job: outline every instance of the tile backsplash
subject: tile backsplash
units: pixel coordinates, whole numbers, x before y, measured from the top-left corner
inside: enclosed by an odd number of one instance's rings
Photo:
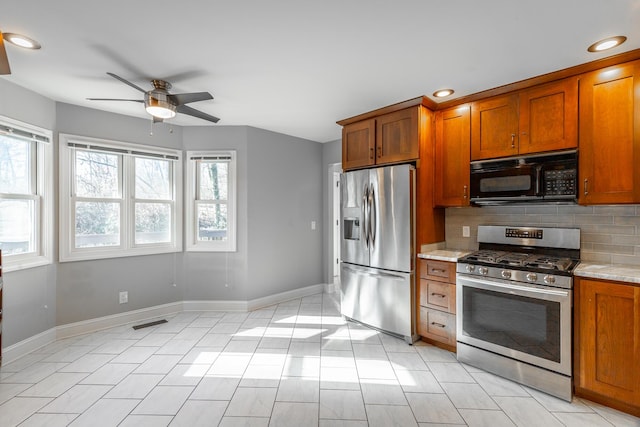
[[[529,206],[501,206],[454,208],[446,208],[446,247],[454,249],[477,249],[477,225],[509,225],[559,227],[577,227],[581,229],[581,259],[585,261],[607,263],[640,265],[640,205],[585,206],[573,205],[533,205]],[[471,237],[462,237],[462,226],[470,226]]]

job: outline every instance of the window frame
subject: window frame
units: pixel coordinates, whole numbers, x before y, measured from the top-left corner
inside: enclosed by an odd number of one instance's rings
[[[185,218],[186,239],[185,250],[189,252],[237,252],[237,155],[235,150],[208,150],[206,151],[186,151],[186,169],[187,179]],[[198,161],[205,160],[213,160],[221,157],[231,157],[228,162],[227,191],[226,205],[227,209],[227,227],[228,239],[224,241],[199,241],[197,237],[198,227],[198,205],[200,204],[198,184],[199,180],[198,173]]]
[[[53,154],[52,131],[0,115],[1,132],[11,136],[12,132],[6,132],[4,128],[10,128],[19,139],[30,140],[31,164],[30,190],[32,194],[4,194],[0,196],[1,200],[33,200],[35,219],[33,226],[35,239],[33,252],[23,254],[11,255],[4,253],[2,269],[4,273],[53,264],[52,252],[53,244],[53,201],[54,197],[53,180]],[[31,135],[30,139],[27,135]]]
[[[182,252],[182,151],[139,144],[66,134],[59,134],[59,160],[60,174],[59,189],[60,221],[59,256],[60,262],[65,262],[178,252]],[[119,154],[119,188],[120,198],[91,198],[81,197],[82,201],[89,199],[101,202],[113,202],[120,203],[120,244],[111,246],[75,248],[75,221],[76,215],[75,204],[78,198],[75,194],[76,177],[75,172],[75,150],[102,151]],[[135,244],[135,208],[140,199],[136,199],[135,190],[135,181],[136,177],[135,162],[136,157],[148,157],[170,161],[172,200],[163,202],[169,203],[171,207],[171,242]]]

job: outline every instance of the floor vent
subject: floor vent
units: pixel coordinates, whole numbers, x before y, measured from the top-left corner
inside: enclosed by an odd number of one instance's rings
[[[165,323],[167,323],[167,320],[163,319],[161,320],[159,320],[147,323],[134,326],[133,327],[134,330],[137,330],[143,328],[157,325]]]

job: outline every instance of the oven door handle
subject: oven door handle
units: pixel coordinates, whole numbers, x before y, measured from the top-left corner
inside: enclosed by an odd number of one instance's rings
[[[505,283],[501,281],[492,281],[481,279],[462,277],[458,276],[457,283],[463,286],[469,286],[482,289],[506,291],[511,294],[518,294],[518,292],[523,292],[547,296],[566,297],[570,295],[568,290],[544,287],[546,288],[541,288],[529,286],[522,286],[512,283],[514,282]]]

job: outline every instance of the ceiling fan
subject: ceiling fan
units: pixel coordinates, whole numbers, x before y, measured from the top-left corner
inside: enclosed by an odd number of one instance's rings
[[[202,92],[175,94],[168,93],[171,87],[170,83],[164,80],[156,79],[150,81],[153,86],[152,90],[146,91],[135,84],[113,73],[107,72],[108,75],[144,93],[144,99],[124,99],[102,98],[87,98],[88,100],[99,101],[126,101],[143,103],[147,112],[153,116],[153,123],[161,122],[165,119],[173,118],[178,113],[185,114],[215,123],[221,119],[187,106],[186,104],[194,102],[213,99],[213,96],[208,92]]]

